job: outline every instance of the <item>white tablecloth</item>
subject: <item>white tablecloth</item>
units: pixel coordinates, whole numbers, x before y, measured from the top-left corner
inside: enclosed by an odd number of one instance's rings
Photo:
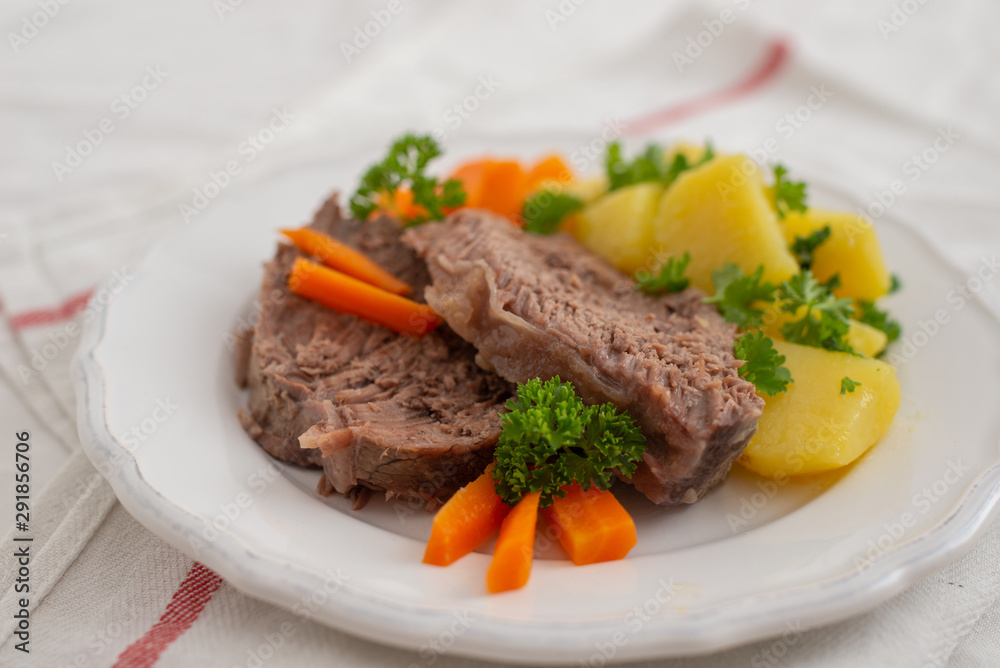
[[[1000,251],[1000,74],[1000,41],[991,34],[1000,19],[1000,5],[989,0],[804,3],[787,0],[736,0],[714,3],[590,2],[382,2],[339,4],[298,1],[279,6],[223,0],[135,5],[113,0],[15,0],[0,9],[7,45],[0,52],[0,189],[0,419],[3,435],[31,431],[34,546],[31,655],[16,651],[13,536],[5,538],[0,569],[0,665],[32,666],[183,665],[429,665],[425,657],[357,640],[246,597],[148,532],[130,517],[79,451],[68,365],[90,297],[127,279],[119,269],[165,234],[199,218],[189,207],[231,160],[241,168],[217,196],[226,199],[291,166],[338,160],[359,169],[402,129],[442,130],[445,146],[535,131],[540,145],[573,150],[563,137],[621,127],[627,143],[711,136],[719,147],[757,152],[851,189],[865,202],[885,202],[895,180],[905,185],[890,207],[936,236],[943,251],[971,273],[984,256]],[[1000,528],[995,526],[965,558],[865,615],[782,642],[768,641],[718,655],[655,665],[1000,666]],[[13,499],[13,456],[0,460],[0,499]],[[1000,309],[1000,287],[988,283],[983,295]],[[479,665],[445,655],[437,665]]]

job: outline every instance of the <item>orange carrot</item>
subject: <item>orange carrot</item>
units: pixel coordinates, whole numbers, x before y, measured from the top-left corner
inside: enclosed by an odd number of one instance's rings
[[[572,171],[558,154],[552,154],[539,160],[530,170],[527,175],[527,190],[530,192],[546,181],[557,181],[563,184],[569,183],[573,179],[573,175]]]
[[[327,266],[395,294],[407,294],[413,291],[409,285],[393,276],[361,252],[329,236],[308,228],[301,228],[293,230],[281,230],[300,250],[319,259]]]
[[[474,550],[498,530],[510,509],[495,491],[493,475],[494,463],[490,464],[478,478],[459,490],[439,509],[434,518],[431,535],[426,548],[423,563],[445,567]]]
[[[302,297],[315,301],[336,311],[355,315],[398,332],[419,337],[428,333],[443,321],[427,304],[421,304],[371,285],[340,272],[315,263],[300,257],[296,259],[288,280],[288,285],[292,292]]]
[[[525,494],[503,521],[491,564],[487,574],[487,588],[490,593],[497,593],[523,587],[529,579],[532,563],[540,492]]]
[[[398,219],[412,219],[417,216],[426,214],[426,210],[423,206],[414,203],[413,191],[405,187],[400,187],[395,190],[391,196],[384,192],[379,193],[376,197],[377,210],[370,214],[369,220],[373,220],[383,214],[387,214]]]
[[[561,543],[576,565],[582,565],[624,558],[637,542],[636,531],[633,520],[611,492],[594,488],[584,491],[578,483],[565,487],[566,497],[556,498],[551,506],[542,510],[547,520],[552,526]]]
[[[527,192],[527,177],[521,165],[515,161],[492,161],[485,169],[483,179],[482,190],[478,207],[489,210],[516,220],[521,214]]]
[[[466,195],[465,207],[480,208],[485,174],[488,165],[493,161],[489,159],[480,159],[464,163],[455,170],[450,177],[461,181]]]

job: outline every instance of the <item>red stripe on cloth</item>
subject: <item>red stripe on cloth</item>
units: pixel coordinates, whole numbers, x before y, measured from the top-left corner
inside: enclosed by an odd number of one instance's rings
[[[753,92],[767,83],[777,75],[789,58],[789,47],[784,40],[776,40],[769,45],[766,57],[759,67],[742,80],[724,89],[667,108],[642,117],[626,124],[627,134],[644,134],[663,126],[731,102]]]
[[[167,605],[163,614],[144,636],[135,641],[120,654],[111,668],[149,668],[155,664],[162,653],[193,624],[221,584],[224,580],[199,562],[195,562]]]
[[[15,330],[20,330],[31,327],[58,323],[72,318],[85,307],[91,296],[93,289],[89,289],[70,298],[59,306],[52,308],[27,311],[10,316],[10,325]]]

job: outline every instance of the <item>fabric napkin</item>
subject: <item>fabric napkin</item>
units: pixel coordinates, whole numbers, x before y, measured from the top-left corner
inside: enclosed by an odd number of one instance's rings
[[[240,193],[297,165],[342,162],[349,176],[381,151],[386,141],[403,128],[440,129],[446,146],[491,147],[508,135],[537,134],[537,147],[555,146],[600,169],[573,138],[613,129],[632,147],[649,140],[712,138],[719,146],[736,150],[776,146],[767,157],[842,185],[873,202],[894,179],[907,178],[905,163],[945,132],[956,139],[891,205],[940,241],[940,248],[965,270],[973,271],[983,255],[1000,251],[1000,131],[992,121],[1000,110],[1000,87],[992,69],[998,47],[986,31],[998,10],[987,2],[962,2],[944,7],[918,3],[844,3],[807,9],[795,3],[437,3],[433,9],[404,3],[398,14],[362,47],[356,31],[381,16],[382,7],[319,7],[319,3],[301,4],[330,35],[320,39],[320,30],[275,10],[225,2],[133,13],[119,2],[98,3],[93,9],[56,3],[14,3],[5,22],[17,35],[39,12],[56,11],[14,56],[40,76],[73,44],[86,54],[96,27],[132,31],[120,37],[127,51],[145,61],[162,60],[166,77],[131,119],[122,119],[99,153],[56,190],[3,168],[18,191],[0,223],[0,413],[6,433],[30,431],[32,473],[31,654],[18,652],[15,528],[0,546],[0,666],[476,666],[485,664],[427,650],[402,651],[359,640],[241,593],[140,526],[120,505],[100,473],[86,460],[75,432],[75,406],[67,368],[79,334],[126,283],[144,250],[175,228],[210,220],[210,212],[185,217],[182,209],[208,176],[236,155],[245,134],[254,132],[277,114],[293,117],[285,130],[219,196],[238,198]],[[706,657],[644,663],[657,666],[992,666],[1000,662],[1000,525],[995,524],[963,558],[870,612],[822,629],[790,629],[784,636]],[[216,89],[245,91],[252,84],[241,66],[264,67],[265,54],[287,68],[260,76],[288,98],[266,99],[267,92],[238,104]],[[26,100],[44,100],[26,74],[5,92],[11,118],[24,122],[31,106]],[[457,126],[448,112],[486,82],[491,90]],[[114,86],[79,126],[91,130],[121,92]],[[184,35],[197,46],[189,51],[158,46],[158,30]],[[0,462],[0,495],[13,499],[13,458]],[[188,105],[195,99],[220,110],[219,116],[198,121]],[[294,83],[294,71],[330,77],[322,87]],[[61,90],[67,106],[87,107],[82,89]],[[1000,308],[1000,288],[987,283],[982,296]],[[162,63],[138,62],[131,73],[141,84],[145,68]],[[12,151],[28,151],[32,144],[11,135]],[[113,70],[106,55],[80,59]],[[223,62],[227,46],[247,59]]]

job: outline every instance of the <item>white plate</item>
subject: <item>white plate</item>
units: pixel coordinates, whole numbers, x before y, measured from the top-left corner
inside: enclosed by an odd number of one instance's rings
[[[124,506],[149,529],[246,592],[362,637],[431,654],[440,650],[476,657],[542,663],[635,659],[709,652],[794,629],[832,622],[867,609],[957,557],[983,529],[1000,494],[1000,346],[1000,325],[974,298],[958,305],[953,288],[964,280],[913,229],[896,221],[879,222],[879,232],[889,265],[902,276],[905,289],[886,302],[903,324],[910,359],[899,368],[903,402],[890,433],[858,464],[835,476],[777,486],[736,468],[725,483],[693,507],[667,511],[624,493],[639,525],[639,544],[627,560],[579,568],[568,563],[555,547],[536,563],[527,588],[500,596],[483,595],[488,555],[472,554],[445,570],[420,563],[431,517],[404,504],[374,501],[361,512],[351,512],[343,499],[321,500],[313,491],[319,473],[276,464],[244,434],[234,415],[246,398],[234,387],[227,338],[239,321],[252,315],[263,262],[273,253],[276,228],[306,221],[332,184],[329,168],[314,167],[273,179],[212,209],[157,248],[87,330],[74,366],[79,405],[79,426],[87,454],[107,477]],[[813,202],[855,211],[856,202],[813,183]],[[932,327],[936,310],[948,323]]]

